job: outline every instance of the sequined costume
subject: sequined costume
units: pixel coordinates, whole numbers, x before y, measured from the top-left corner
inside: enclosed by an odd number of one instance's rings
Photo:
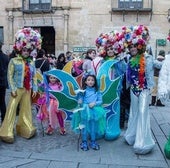
[[[150,116],[149,112],[150,88],[151,90],[154,85],[153,72],[153,60],[152,56],[149,55],[141,56],[142,55],[134,57],[131,57],[128,65],[128,81],[130,82],[131,90],[130,88],[131,101],[130,114],[128,123],[128,127],[124,136],[126,141],[129,145],[133,145],[133,146],[135,153],[141,154],[145,154],[151,151],[155,145],[155,143],[152,137],[152,135],[150,127]],[[131,60],[134,59],[138,59],[138,57],[139,57],[140,65],[139,62],[137,64],[133,64]],[[143,72],[141,64],[145,63],[144,64],[144,70]],[[140,73],[141,75],[138,74]]]
[[[11,59],[9,63],[8,70],[8,82],[11,92],[16,92],[17,96],[15,97],[11,96],[8,104],[6,113],[5,118],[0,129],[0,137],[3,141],[11,143],[14,141],[14,127],[16,115],[16,109],[18,105],[19,102],[20,104],[20,109],[17,123],[16,124],[16,133],[21,136],[25,138],[30,138],[35,134],[36,130],[36,129],[33,125],[32,121],[31,100],[31,91],[32,89],[35,93],[37,90],[37,84],[36,86],[37,81],[35,75],[36,71],[35,69],[34,62],[30,59],[25,60],[22,56],[18,55],[17,57]],[[30,75],[26,75],[27,72]]]

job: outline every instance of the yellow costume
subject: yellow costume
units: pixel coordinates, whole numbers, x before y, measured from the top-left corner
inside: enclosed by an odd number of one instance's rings
[[[25,138],[30,138],[35,134],[36,130],[32,123],[31,98],[31,89],[32,87],[35,92],[37,90],[36,86],[35,69],[33,61],[30,62],[30,70],[32,78],[33,79],[30,79],[31,84],[31,88],[28,90],[25,89],[23,85],[24,75],[25,64],[23,58],[21,57],[18,57],[11,59],[8,69],[8,80],[10,88],[12,91],[17,93],[17,94],[16,98],[11,96],[8,105],[6,113],[5,118],[0,129],[0,137],[3,141],[11,143],[14,141],[14,132],[13,134],[15,120],[16,116],[16,109],[18,105],[18,103],[20,103],[20,107],[19,116],[16,127],[16,130],[17,134]]]
[[[22,137],[26,138],[30,138],[34,136],[36,132],[36,128],[33,125],[32,121],[31,100],[31,92],[33,97],[35,97],[36,96],[37,88],[36,69],[32,58],[31,57],[31,53],[34,49],[38,49],[39,48],[42,41],[39,33],[30,28],[24,28],[20,30],[15,34],[15,36],[16,40],[14,45],[14,49],[17,53],[16,57],[11,59],[8,66],[8,79],[9,89],[11,90],[11,94],[6,113],[4,120],[0,129],[0,136],[1,140],[2,140],[9,143],[13,143],[14,139],[14,127],[16,115],[16,111],[18,104],[20,105],[20,109],[17,123],[16,124],[16,133]]]

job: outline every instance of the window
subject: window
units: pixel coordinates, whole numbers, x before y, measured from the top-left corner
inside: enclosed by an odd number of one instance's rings
[[[0,41],[3,42],[4,42],[4,38],[3,27],[0,27]]]
[[[51,0],[29,0],[29,9],[32,10],[49,10],[51,7]]]
[[[143,0],[119,0],[118,5],[119,8],[136,9],[140,9],[143,8]]]

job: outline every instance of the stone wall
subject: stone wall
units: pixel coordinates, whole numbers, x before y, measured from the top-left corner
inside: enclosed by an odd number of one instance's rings
[[[164,39],[166,38],[170,28],[170,24],[167,19],[168,8],[170,7],[170,0],[154,0],[153,9],[152,19],[150,20],[150,13],[139,14],[137,22],[137,17],[136,13],[127,13],[124,17],[124,21],[122,13],[110,13],[111,9],[111,0],[53,0],[51,5],[55,8],[52,14],[24,14],[21,12],[22,2],[21,0],[7,0],[2,3],[0,7],[1,12],[0,15],[0,19],[1,21],[0,26],[4,27],[4,50],[9,51],[12,49],[12,45],[14,41],[14,35],[17,30],[18,29],[24,26],[54,26],[55,31],[56,33],[55,38],[55,42],[56,54],[62,51],[68,50],[72,50],[74,47],[79,46],[84,47],[95,46],[95,39],[103,32],[108,32],[114,29],[119,30],[124,25],[128,26],[133,25],[143,24],[149,27],[151,36],[150,42],[153,49],[154,53],[156,52],[156,39]],[[159,47],[157,50],[161,49],[170,50],[170,45],[168,42],[166,47]]]

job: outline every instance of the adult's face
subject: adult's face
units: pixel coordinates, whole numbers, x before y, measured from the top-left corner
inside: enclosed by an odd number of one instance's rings
[[[136,56],[138,52],[137,46],[133,45],[132,44],[129,48],[129,49],[131,56]]]
[[[114,56],[114,50],[112,46],[110,47],[108,47],[107,50],[107,56],[112,57]]]
[[[22,57],[25,58],[29,57],[30,53],[28,49],[27,48],[23,48],[22,51]]]

